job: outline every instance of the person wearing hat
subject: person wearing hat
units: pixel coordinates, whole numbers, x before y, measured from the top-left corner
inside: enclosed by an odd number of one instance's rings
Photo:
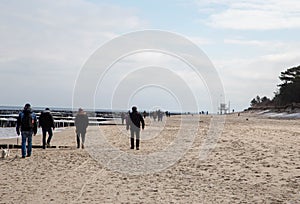
[[[78,148],[80,148],[80,138],[81,136],[81,141],[82,145],[81,146],[83,150],[84,148],[85,137],[87,126],[88,128],[89,121],[88,117],[86,113],[87,112],[84,112],[82,108],[79,108],[78,113],[75,118],[76,135],[77,147]]]
[[[140,133],[141,123],[142,125],[142,129],[144,129],[145,125],[144,120],[141,114],[137,111],[137,107],[133,106],[132,109],[132,113],[129,113],[129,117],[127,121],[127,125],[126,128],[128,131],[130,126],[131,137],[130,138],[131,149],[134,149],[134,134],[136,137],[136,150],[139,150],[140,138]]]
[[[21,147],[22,158],[29,157],[31,156],[32,152],[32,137],[33,133],[35,136],[37,132],[37,120],[36,116],[33,112],[32,113],[31,106],[28,102],[24,107],[23,111],[20,113],[17,119],[16,130],[18,136],[19,136],[21,131],[22,141],[22,149]],[[26,142],[27,144],[27,149],[26,146]]]
[[[54,120],[49,108],[46,108],[45,111],[42,112],[39,118],[39,127],[42,127],[42,148],[45,149],[46,145],[47,144],[47,147],[50,147],[50,144],[53,134],[52,128],[54,131],[55,127]],[[47,143],[46,142],[46,137],[47,131],[49,136],[48,135]]]

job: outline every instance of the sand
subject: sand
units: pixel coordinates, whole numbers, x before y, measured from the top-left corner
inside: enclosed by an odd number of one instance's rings
[[[139,151],[129,149],[128,133],[122,125],[93,127],[88,127],[86,149],[76,149],[74,129],[70,128],[53,136],[52,145],[70,146],[70,148],[52,149],[34,149],[31,158],[21,159],[20,150],[12,150],[9,158],[0,160],[0,179],[1,183],[0,198],[0,203],[300,203],[300,120],[279,120],[262,118],[251,115],[240,115],[242,116],[232,115],[226,117],[226,123],[214,149],[204,160],[199,160],[199,154],[201,146],[207,137],[211,116],[201,116],[200,120],[197,116],[172,117],[166,119],[164,123],[150,122],[148,118],[146,128],[142,133],[143,140]],[[196,121],[199,127],[196,131],[195,139],[185,153],[171,166],[163,167],[155,172],[147,172],[136,175],[132,172],[126,172],[128,165],[117,160],[124,155],[128,155],[138,159],[162,152],[176,141],[180,127],[181,121],[188,121],[184,133],[189,134],[189,125]],[[98,148],[90,142],[99,137],[101,135],[112,148],[105,149],[100,143]],[[41,137],[36,135],[33,144],[41,144]],[[0,143],[16,143],[15,139],[7,141],[0,139]],[[119,169],[112,169],[113,162],[119,165]],[[109,158],[116,152],[121,152],[118,157]]]

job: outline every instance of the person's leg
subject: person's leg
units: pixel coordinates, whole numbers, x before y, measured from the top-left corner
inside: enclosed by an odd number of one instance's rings
[[[85,139],[86,130],[85,132],[84,130],[81,134],[82,144],[82,149],[84,149]]]
[[[44,128],[42,128],[42,148],[45,149],[46,143],[46,136],[47,130]]]
[[[47,131],[49,135],[47,141],[47,145],[50,146],[50,144],[53,134],[51,127],[50,129],[47,130]]]
[[[134,132],[136,132],[136,149],[139,150],[140,138],[140,129],[138,129]]]
[[[80,148],[80,133],[78,131],[76,135],[77,139],[77,148]]]
[[[21,150],[22,158],[25,158],[26,154],[26,143],[27,135],[23,130],[21,133],[22,138],[22,142],[21,146],[22,146]]]
[[[130,129],[131,134],[130,141],[131,147],[129,148],[134,149],[134,130],[132,129]]]
[[[31,132],[33,131],[29,132],[27,137],[28,143],[27,153],[27,157],[30,157],[32,152],[32,136],[33,132]]]

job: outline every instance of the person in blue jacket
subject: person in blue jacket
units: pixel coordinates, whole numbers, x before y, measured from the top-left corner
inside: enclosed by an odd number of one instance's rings
[[[31,106],[28,102],[24,107],[23,111],[19,113],[19,115],[17,119],[16,129],[17,135],[21,135],[20,134],[21,131],[22,141],[22,149],[21,147],[22,158],[29,157],[31,156],[32,152],[32,137],[33,133],[35,136],[37,132],[37,119],[35,113],[33,113],[31,109]],[[27,144],[27,149],[26,147],[26,142]]]

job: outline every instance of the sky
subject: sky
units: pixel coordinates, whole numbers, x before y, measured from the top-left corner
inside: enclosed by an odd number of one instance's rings
[[[43,0],[1,0],[0,5],[0,75],[1,95],[0,105],[12,105],[21,106],[28,102],[35,106],[62,107],[73,107],[74,90],[84,68],[91,57],[96,52],[105,44],[121,36],[133,32],[147,30],[158,30],[170,32],[184,37],[192,42],[202,50],[213,65],[223,85],[224,93],[215,93],[207,88],[207,79],[196,79],[191,71],[187,72],[187,64],[167,54],[147,51],[130,55],[117,62],[111,72],[105,76],[106,84],[98,83],[94,96],[94,104],[95,108],[105,109],[114,108],[126,109],[132,105],[136,105],[141,109],[151,110],[157,108],[174,110],[192,111],[207,110],[211,112],[216,111],[210,100],[210,94],[220,94],[220,102],[230,103],[230,108],[239,111],[248,108],[251,100],[258,95],[272,98],[280,81],[278,77],[282,71],[300,64],[300,44],[299,40],[300,22],[300,3],[296,0],[267,0],[263,1],[253,0],[244,1],[240,0],[190,0],[138,1],[104,0],[100,1],[92,0],[63,0],[57,1]],[[134,77],[141,78],[148,77],[154,81],[148,80],[150,85],[136,88],[129,93],[130,97],[120,98],[122,92],[120,86],[127,86],[127,81],[132,81]],[[167,86],[157,85],[154,77],[158,78],[157,66],[166,69],[165,74],[172,72]],[[194,95],[197,105],[182,109],[181,104],[187,99],[177,96],[186,93],[187,89]],[[120,76],[120,68],[128,71],[124,76]],[[87,106],[83,99],[81,107]],[[140,71],[145,68],[145,72]]]

